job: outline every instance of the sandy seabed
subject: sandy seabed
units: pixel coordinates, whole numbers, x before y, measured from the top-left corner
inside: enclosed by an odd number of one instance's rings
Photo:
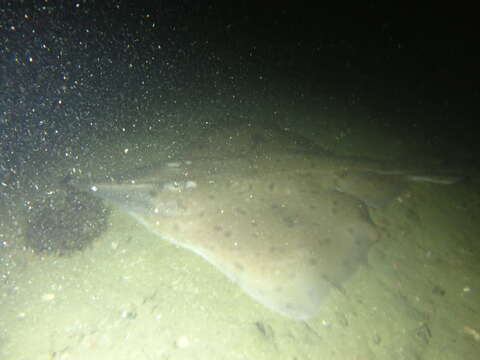
[[[3,222],[2,238],[7,245],[0,248],[0,358],[4,360],[131,359],[238,359],[247,360],[278,359],[413,359],[477,359],[480,347],[480,249],[476,240],[479,236],[480,196],[469,184],[445,186],[418,182],[386,209],[372,212],[372,218],[382,232],[382,240],[372,246],[367,265],[355,274],[343,289],[333,292],[317,317],[306,322],[288,319],[270,311],[250,298],[218,271],[193,253],[176,247],[151,234],[121,210],[113,209],[109,230],[85,251],[62,257],[36,255],[21,245],[21,234],[16,223]]]

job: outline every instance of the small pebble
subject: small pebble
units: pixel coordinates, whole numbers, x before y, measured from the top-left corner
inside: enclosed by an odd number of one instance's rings
[[[180,349],[182,349],[186,348],[190,346],[190,341],[187,336],[181,336],[177,338],[175,342],[175,346]]]
[[[43,294],[41,298],[43,302],[44,301],[51,301],[55,298],[55,294],[53,293],[46,293],[44,294]]]

